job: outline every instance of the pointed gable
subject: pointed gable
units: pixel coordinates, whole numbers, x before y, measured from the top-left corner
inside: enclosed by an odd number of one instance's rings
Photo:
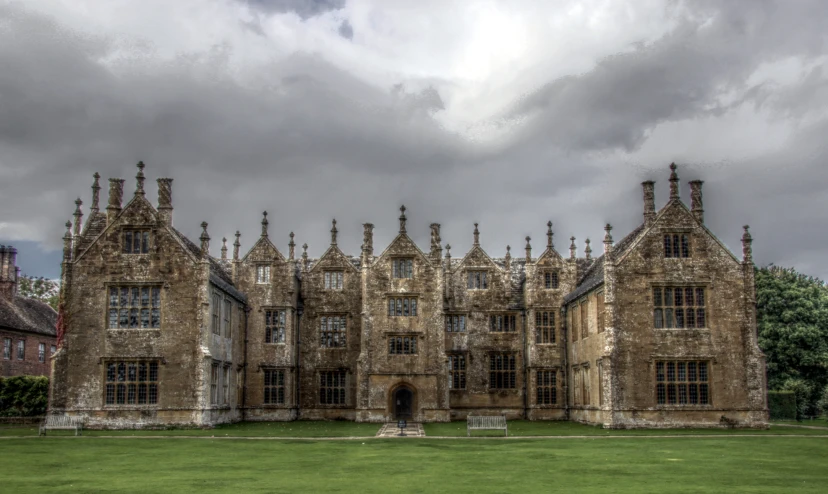
[[[318,270],[316,269],[339,268],[347,269],[353,272],[358,272],[359,270],[354,264],[353,257],[346,256],[336,245],[331,245],[325,252],[313,265],[309,272],[311,272]]]

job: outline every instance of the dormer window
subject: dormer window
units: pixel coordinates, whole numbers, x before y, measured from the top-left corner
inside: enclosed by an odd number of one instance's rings
[[[324,288],[327,290],[343,290],[343,277],[344,273],[341,271],[325,271],[323,277],[324,275]]]
[[[690,258],[690,242],[689,235],[685,234],[664,234],[664,258]]]
[[[392,274],[393,278],[413,278],[413,259],[409,258],[400,258],[392,260]]]
[[[487,271],[479,270],[471,270],[467,272],[467,289],[488,289]]]
[[[256,267],[256,283],[270,283],[270,266],[264,265],[260,265]]]
[[[149,252],[150,230],[146,229],[147,230],[124,230],[122,234],[123,236],[123,253],[130,254],[145,254]]]
[[[558,273],[555,270],[550,272],[544,272],[544,289],[558,289],[559,287]]]

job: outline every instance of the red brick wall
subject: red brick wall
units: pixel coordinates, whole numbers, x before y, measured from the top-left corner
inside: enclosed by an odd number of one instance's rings
[[[7,377],[22,375],[38,375],[49,376],[50,368],[51,346],[56,344],[56,338],[48,336],[0,329],[0,376]],[[18,359],[18,344],[21,340],[25,342],[25,349],[23,361]],[[39,362],[38,347],[41,343],[45,345],[44,362]],[[5,343],[7,338],[11,340],[11,353],[7,359],[5,353]]]

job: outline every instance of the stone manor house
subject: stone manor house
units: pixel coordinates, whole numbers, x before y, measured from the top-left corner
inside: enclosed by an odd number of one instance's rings
[[[293,232],[284,253],[271,238],[265,212],[260,236],[243,255],[238,231],[230,255],[224,238],[219,258],[211,257],[207,222],[196,244],[173,227],[172,178],[158,178],[158,206],[145,199],[143,164],[139,162],[135,195],[123,205],[123,179],[110,179],[108,206],[99,210],[99,175],[95,173],[91,207],[84,221],[80,198],[64,237],[59,348],[54,358],[49,412],[82,417],[90,427],[140,427],[175,424],[208,425],[245,420],[343,420],[381,422],[402,418],[417,421],[447,421],[473,414],[505,415],[509,418],[571,420],[610,427],[767,426],[765,359],[757,344],[753,266],[749,228],[744,227],[742,259],[737,258],[705,227],[701,181],[691,181],[691,207],[680,201],[676,165],[671,165],[668,203],[656,212],[653,181],[643,182],[643,223],[616,243],[606,224],[602,255],[594,257],[587,239],[583,258],[577,255],[574,236],[565,256],[555,249],[550,221],[543,250],[534,254],[528,236],[523,257],[491,257],[480,244],[477,223],[471,250],[457,258],[441,243],[439,223],[431,224],[431,244],[425,252],[406,234],[406,208],[401,207],[398,236],[386,247],[374,249],[372,223],[364,224],[362,251],[355,257],[339,250],[334,220],[329,247],[319,259],[296,253]]]

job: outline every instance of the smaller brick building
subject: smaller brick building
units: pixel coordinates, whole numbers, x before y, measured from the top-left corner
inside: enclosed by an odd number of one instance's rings
[[[0,359],[0,376],[5,377],[21,375],[42,375],[47,376],[51,373],[49,359],[56,350],[56,326],[57,313],[47,304],[40,301],[18,296],[17,289],[19,270],[16,265],[17,250],[10,246],[0,246],[0,343],[2,347],[2,359]]]

